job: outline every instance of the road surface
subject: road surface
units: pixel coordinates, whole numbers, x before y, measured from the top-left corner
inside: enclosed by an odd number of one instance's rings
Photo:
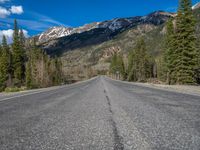
[[[105,77],[98,77],[93,79],[83,82],[68,86],[64,86],[52,89],[37,92],[0,97],[0,149],[3,150],[90,150],[132,150],[136,149],[141,150],[180,150],[200,150],[200,97],[194,95],[190,95],[139,86],[134,84],[119,81],[115,81]]]

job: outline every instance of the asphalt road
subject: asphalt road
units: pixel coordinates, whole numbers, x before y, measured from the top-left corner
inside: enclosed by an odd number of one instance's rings
[[[9,96],[0,96],[0,150],[91,150],[130,150],[134,149],[143,150],[200,150],[200,97],[194,95],[190,95],[149,88],[113,80],[105,77],[98,77],[87,81],[72,85],[59,87],[47,90],[41,90],[37,92],[29,92],[25,94],[20,94]]]

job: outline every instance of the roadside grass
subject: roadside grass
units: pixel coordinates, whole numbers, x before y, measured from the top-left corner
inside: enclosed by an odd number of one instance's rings
[[[21,91],[27,90],[27,88],[25,87],[19,87],[21,88],[15,87],[8,87],[3,91],[6,93],[20,92]]]

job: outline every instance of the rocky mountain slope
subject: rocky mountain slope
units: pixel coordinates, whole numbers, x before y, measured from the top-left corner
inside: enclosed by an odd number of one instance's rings
[[[38,36],[34,37],[38,45],[42,48],[49,54],[52,56],[56,55],[62,58],[66,74],[73,77],[73,79],[77,80],[81,79],[86,78],[94,74],[101,73],[105,73],[108,71],[110,58],[115,52],[123,52],[125,57],[128,52],[134,48],[135,42],[142,34],[145,38],[149,52],[150,53],[155,56],[159,56],[161,49],[161,45],[163,37],[165,32],[164,23],[170,18],[175,16],[177,14],[160,11],[156,11],[146,16],[142,16],[125,18],[118,18],[102,22],[94,23],[86,25],[82,27],[74,28],[56,27],[52,28]],[[198,19],[199,11],[200,9],[195,5],[194,10],[195,14]]]
[[[38,39],[37,40],[38,44],[43,44],[41,43],[47,42],[51,40],[56,39],[62,37],[69,36],[76,33],[80,33],[88,31],[94,28],[96,28],[99,23],[94,23],[86,25],[85,25],[81,27],[76,28],[66,27],[53,27],[44,32],[34,38]]]
[[[131,28],[141,25],[149,24],[153,26],[158,26],[162,24],[168,20],[169,18],[174,16],[174,14],[161,11],[157,11],[146,16],[133,17],[127,18],[117,18],[112,20],[84,25],[84,26],[76,28],[60,27],[53,27],[37,36],[35,38],[39,46],[40,44],[50,55],[60,54],[67,51],[92,45],[99,44],[114,38],[117,35]]]

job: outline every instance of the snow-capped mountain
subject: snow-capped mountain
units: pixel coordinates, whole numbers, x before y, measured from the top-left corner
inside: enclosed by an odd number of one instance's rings
[[[58,38],[65,37],[78,33],[79,34],[85,32],[90,31],[94,29],[104,29],[111,30],[108,32],[115,32],[119,30],[124,30],[131,27],[139,24],[143,24],[147,23],[157,25],[164,23],[169,17],[173,17],[174,15],[175,14],[161,11],[157,11],[155,12],[150,14],[146,16],[142,16],[125,18],[118,18],[106,21],[100,22],[90,23],[92,24],[87,24],[83,26],[75,28],[69,27],[53,27],[44,32],[37,36],[37,41],[39,44],[47,42]]]
[[[200,2],[196,3],[192,8],[193,10],[196,9],[200,8]]]
[[[42,33],[38,36],[38,42],[41,43],[48,42],[46,41],[52,40],[54,39],[63,37],[68,36],[75,33],[80,33],[90,30],[94,28],[96,28],[99,23],[94,23],[90,24],[87,24],[81,27],[76,28],[66,27],[53,27]]]
[[[73,29],[74,28],[59,27],[53,27],[44,32],[40,34],[38,39],[40,43],[41,43],[57,38],[70,35]]]

